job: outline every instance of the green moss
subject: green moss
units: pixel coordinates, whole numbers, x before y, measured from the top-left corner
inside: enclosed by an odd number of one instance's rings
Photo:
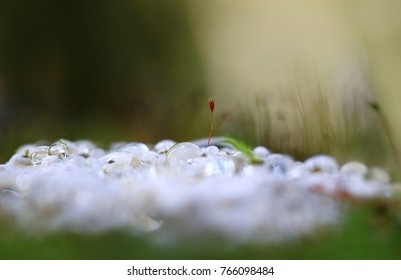
[[[224,137],[222,143],[230,145],[235,149],[238,151],[243,153],[247,158],[251,164],[262,164],[263,162],[262,160],[256,157],[253,153],[251,148],[244,142],[236,138],[230,137]]]

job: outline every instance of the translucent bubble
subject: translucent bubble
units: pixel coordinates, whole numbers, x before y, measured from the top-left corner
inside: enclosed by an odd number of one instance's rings
[[[388,173],[384,170],[380,168],[376,167],[373,167],[369,170],[367,178],[372,180],[384,183],[386,183],[390,182],[390,177]]]
[[[254,156],[258,157],[259,158],[265,158],[270,155],[270,151],[266,148],[262,146],[258,146],[254,148],[253,151]]]
[[[294,162],[289,156],[278,154],[271,154],[266,158],[265,163],[270,171],[275,174],[285,174],[289,171],[291,170],[295,163]]]
[[[83,147],[90,148],[96,148],[96,146],[92,141],[88,140],[77,140],[79,141],[75,141],[74,143],[77,148]]]
[[[209,138],[205,138],[199,139],[192,141],[191,142],[200,147],[206,147],[210,146],[208,144],[215,146],[226,146],[227,144],[225,143],[226,139],[225,137],[211,137],[209,143]]]
[[[303,163],[301,162],[295,162],[293,167],[286,173],[287,178],[291,179],[296,178],[302,178],[306,176],[310,175],[310,174],[306,169]]]
[[[220,151],[218,155],[221,157],[227,156],[228,155],[226,151]]]
[[[197,158],[192,158],[180,163],[184,163],[186,164],[181,164],[179,167],[180,176],[185,176],[191,180],[193,182],[203,178],[204,176],[204,172],[203,170],[206,163],[208,159],[204,157],[195,157]]]
[[[159,165],[161,164],[165,164],[166,162],[167,157],[166,154],[158,154],[158,156],[155,161],[155,164]]]
[[[50,155],[46,157],[41,161],[41,165],[46,166],[53,165],[51,164],[57,163],[61,160],[60,159],[58,156],[54,155]]]
[[[231,161],[233,161],[235,168],[235,173],[239,173],[243,171],[243,170],[248,164],[248,159],[243,155],[239,155],[237,156],[233,156],[231,157]]]
[[[120,163],[125,164],[129,164],[130,160],[131,160],[132,156],[130,153],[126,152],[113,152],[106,155],[99,159],[100,161],[105,163],[107,164]]]
[[[116,142],[111,144],[110,147],[110,151],[116,151],[120,149],[122,147],[128,143],[126,142],[119,141],[121,142]]]
[[[176,142],[172,140],[166,139],[168,140],[163,140],[158,142],[154,147],[154,150],[158,153],[167,153],[167,152],[172,146],[176,144]]]
[[[204,167],[203,173],[204,171],[204,176],[208,177],[217,174],[222,173],[222,170],[221,165],[219,165],[217,161],[209,159],[206,163]]]
[[[89,155],[89,157],[99,158],[105,155],[105,151],[104,150],[99,148],[95,148],[95,149],[90,150]]]
[[[86,140],[75,141],[74,143],[76,147],[75,152],[78,155],[85,158],[93,157],[98,158],[104,155],[106,153],[101,149],[97,148],[95,144],[90,141]]]
[[[237,160],[228,156],[222,156],[224,157],[219,157],[215,159],[209,159],[206,163],[204,167],[204,174],[206,177],[218,174],[234,175],[234,174],[238,173],[238,171]]]
[[[226,155],[224,156],[218,156],[212,157],[214,156],[201,157],[189,159],[187,163],[189,168],[185,169],[186,172],[189,173],[192,171],[187,169],[197,169],[196,177],[201,178],[208,177],[220,174],[221,175],[232,176],[239,173],[243,171],[243,169],[247,162],[246,160],[240,157],[234,157]]]
[[[69,156],[69,153],[67,145],[63,143],[59,142],[52,144],[49,148],[49,152],[48,150],[49,155],[53,155],[58,157],[59,159],[63,159]]]
[[[155,163],[158,157],[158,154],[156,152],[152,151],[149,151],[147,152],[141,156],[140,161],[141,164],[144,165],[150,165]]]
[[[200,147],[192,143],[188,142],[184,142],[176,144],[170,148],[167,154],[167,162],[170,164],[176,164],[180,162],[181,161],[185,161],[193,158],[200,157],[202,154]]]
[[[132,159],[132,154],[127,152],[112,152],[100,158],[99,161],[102,162],[103,166],[103,170],[106,174],[107,173],[115,171],[120,171],[129,166]]]
[[[368,172],[368,168],[363,164],[358,162],[350,162],[343,165],[340,170],[341,173],[347,175],[355,175],[364,177],[367,173]]]
[[[248,165],[244,165],[241,171],[241,175],[242,174],[249,177],[254,176],[255,179],[257,175],[255,174],[265,174],[266,172],[265,167],[261,166],[263,165],[255,164],[250,165],[246,164]]]
[[[37,165],[41,164],[42,161],[49,156],[49,147],[47,146],[40,146],[35,149],[31,155],[31,161],[33,165]]]
[[[62,144],[63,144],[67,147],[69,155],[70,154],[75,153],[76,148],[76,144],[75,143],[65,139],[60,139],[60,140],[56,142]]]
[[[220,152],[224,152],[228,155],[232,155],[238,152],[238,151],[230,147],[224,147],[220,149]]]
[[[127,152],[136,155],[141,155],[149,151],[149,149],[145,144],[138,142],[133,142],[126,144],[117,149],[121,152]]]
[[[329,156],[323,155],[319,155],[312,157],[305,161],[304,164],[306,169],[310,172],[321,172],[325,173],[332,174],[338,171],[338,165],[335,159]]]
[[[217,157],[219,154],[219,148],[215,146],[210,146],[206,148],[206,153],[205,151],[206,156],[211,157]]]

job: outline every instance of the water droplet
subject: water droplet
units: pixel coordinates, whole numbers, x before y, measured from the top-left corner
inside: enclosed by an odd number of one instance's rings
[[[188,142],[184,142],[176,144],[170,148],[167,154],[167,162],[170,164],[176,164],[180,162],[181,161],[186,161],[186,160],[194,158],[199,157],[202,155],[201,149],[196,145],[192,143]]]
[[[224,157],[219,157],[215,159],[209,159],[206,163],[204,169],[204,175],[207,176],[211,176],[216,174],[220,174],[233,175],[237,173],[236,159],[232,158],[228,156],[222,156]]]
[[[224,147],[220,149],[220,152],[224,152],[228,155],[232,155],[238,152],[238,151],[230,147]]]
[[[132,154],[127,152],[112,152],[100,158],[99,161],[103,163],[103,169],[105,173],[107,173],[115,171],[120,171],[129,166],[132,159]]]
[[[141,156],[140,161],[141,165],[150,165],[155,163],[158,157],[158,154],[156,152],[152,151],[149,151],[147,152]]]
[[[40,146],[35,149],[31,155],[31,161],[33,165],[37,165],[41,164],[42,161],[49,156],[49,147],[47,146]]]
[[[258,146],[253,149],[254,156],[260,158],[265,158],[270,155],[270,151],[266,148],[262,146]]]
[[[133,142],[126,144],[117,149],[121,152],[126,152],[131,153],[131,154],[140,156],[149,151],[149,149],[145,144],[138,142]]]
[[[176,144],[176,142],[168,139],[167,140],[163,140],[158,142],[154,147],[154,149],[157,153],[161,154],[162,153],[167,153],[167,152],[172,146]]]
[[[156,159],[155,164],[159,165],[161,164],[165,164],[166,162],[167,157],[166,154],[158,154],[158,157]]]
[[[206,156],[211,157],[217,157],[219,154],[219,148],[215,146],[210,146],[206,148]]]
[[[369,179],[380,182],[385,183],[391,182],[390,181],[390,177],[388,173],[384,170],[380,168],[376,167],[371,167],[373,168],[370,168],[367,176],[368,178]]]
[[[275,174],[285,174],[294,166],[294,162],[291,157],[285,155],[279,154],[271,154],[266,158],[265,163],[270,171]]]
[[[80,156],[86,158],[92,157],[99,158],[102,156],[104,156],[105,152],[101,149],[97,148],[95,144],[90,141],[86,140],[75,141],[74,143],[76,147],[75,149],[75,153]]]
[[[323,155],[318,155],[312,157],[308,159],[304,162],[305,168],[310,172],[321,172],[331,174],[335,173],[338,169],[338,165],[335,159],[329,156]]]
[[[92,148],[96,148],[96,146],[92,141],[88,140],[77,140],[79,141],[75,141],[74,144],[77,148],[81,147]]]
[[[219,154],[220,157],[223,157],[228,155],[226,151],[220,151]]]
[[[41,165],[46,166],[47,166],[51,165],[60,161],[60,158],[58,156],[54,155],[50,155],[42,159],[41,164]]]
[[[364,177],[368,172],[368,168],[363,164],[358,162],[350,162],[345,164],[341,167],[340,172],[345,175],[351,175]]]
[[[119,142],[116,142],[111,144],[110,147],[110,151],[117,151],[122,147],[128,143],[126,142],[122,142],[123,141]]]
[[[293,167],[286,173],[287,177],[287,178],[291,179],[296,178],[302,178],[309,175],[309,173],[302,162],[295,162]]]
[[[58,142],[53,144],[49,147],[49,152],[48,150],[49,155],[53,155],[58,157],[59,159],[63,159],[69,156],[69,153],[67,145],[63,143]]]
[[[225,137],[211,137],[210,140],[209,146],[211,145],[221,147],[223,147],[227,145],[225,142]],[[191,141],[191,142],[200,147],[208,147],[208,138],[201,138],[203,139],[199,139]]]
[[[75,153],[76,148],[76,144],[75,143],[65,139],[60,139],[60,140],[55,143],[58,143],[63,144],[67,147],[69,154]]]

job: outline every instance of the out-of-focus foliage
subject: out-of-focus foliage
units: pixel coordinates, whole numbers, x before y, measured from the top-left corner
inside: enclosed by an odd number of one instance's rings
[[[346,160],[360,160],[390,168],[394,165],[394,154],[401,141],[397,127],[401,124],[398,107],[400,86],[398,76],[401,69],[401,23],[397,14],[399,3],[391,0],[381,1],[262,1],[258,0],[246,1],[134,1],[82,1],[78,2],[50,1],[5,0],[0,2],[0,109],[1,145],[0,160],[4,162],[19,145],[43,139],[54,140],[59,138],[76,139],[88,138],[101,143],[122,140],[153,142],[166,138],[182,141],[208,136],[208,121],[207,98],[212,95],[216,102],[216,135],[229,134],[242,138],[249,143],[265,145],[274,151],[285,152],[300,158],[319,153],[329,153]],[[380,104],[381,116],[371,109],[369,102]],[[388,131],[392,134],[396,149],[390,149]],[[389,125],[383,130],[383,116]]]
[[[401,71],[401,20],[398,12],[401,8],[401,2],[392,0],[378,1],[339,0],[331,1],[311,0],[307,1],[282,0],[278,1],[207,0],[203,1],[189,1],[191,18],[207,76],[207,88],[220,106],[216,111],[229,116],[221,125],[223,129],[251,141],[264,144],[273,150],[287,152],[298,157],[303,157],[318,153],[328,153],[349,159],[368,160],[389,167],[395,162],[393,156],[397,149],[389,150],[388,131],[399,148],[401,141],[400,133],[401,117],[399,111],[401,83],[398,77]],[[382,116],[378,116],[369,106],[368,102],[378,102],[382,108]],[[383,131],[382,122],[385,117],[388,126],[387,132]]]
[[[79,139],[92,137],[95,141],[128,140],[154,141],[168,137],[178,139],[197,136],[199,132],[193,124],[203,89],[201,68],[193,45],[185,8],[181,1],[74,1],[51,1],[47,0],[33,1],[21,0],[13,1],[5,0],[0,2],[0,93],[1,161],[21,144],[44,139],[54,140],[61,137]]]

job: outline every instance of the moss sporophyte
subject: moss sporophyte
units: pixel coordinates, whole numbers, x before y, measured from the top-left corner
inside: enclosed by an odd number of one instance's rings
[[[210,146],[210,142],[214,127],[213,113],[214,109],[214,100],[211,98],[209,98],[208,103],[209,103],[209,107],[211,114],[211,122],[209,135],[208,139],[208,143],[207,146]]]
[[[238,139],[231,137],[223,137],[222,142],[231,146],[238,151],[243,153],[248,159],[251,164],[261,164],[264,162],[263,161],[255,156],[251,148],[246,145],[245,143]],[[215,104],[213,98],[209,98],[208,101],[210,111],[211,115],[211,119],[210,128],[207,145],[209,147],[214,128],[214,115],[213,115]]]

